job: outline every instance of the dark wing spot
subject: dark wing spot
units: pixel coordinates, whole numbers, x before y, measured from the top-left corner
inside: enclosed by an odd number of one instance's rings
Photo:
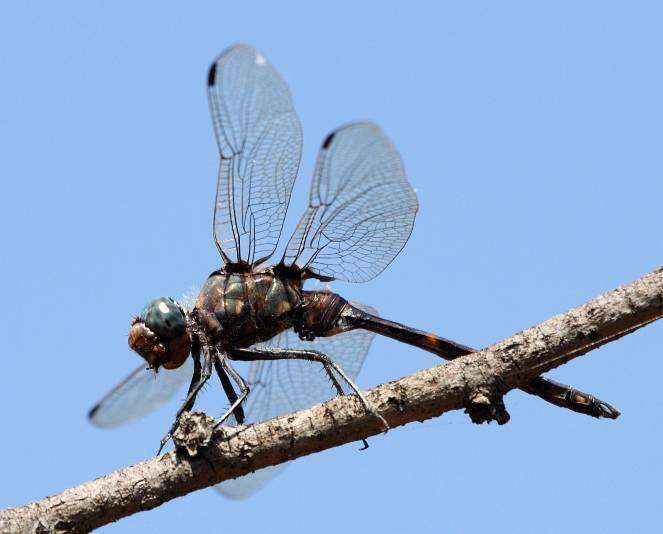
[[[96,414],[100,407],[100,404],[98,404],[92,408],[88,413],[88,419],[93,419],[94,415]]]
[[[216,77],[216,68],[217,66],[215,62],[209,69],[207,82],[208,86],[210,86],[214,85]]]
[[[331,143],[336,133],[337,132],[332,132],[327,136],[323,142],[322,147],[322,149],[327,149]]]

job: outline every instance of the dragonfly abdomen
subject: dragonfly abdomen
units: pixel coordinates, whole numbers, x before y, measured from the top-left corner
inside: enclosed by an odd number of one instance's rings
[[[348,301],[339,295],[328,291],[302,291],[302,303],[295,318],[294,328],[301,338],[311,340],[317,337],[326,337],[350,330],[344,319],[344,314],[350,312],[355,309]]]

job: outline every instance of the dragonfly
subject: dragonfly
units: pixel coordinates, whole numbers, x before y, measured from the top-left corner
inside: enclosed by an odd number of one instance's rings
[[[306,280],[366,282],[380,274],[402,250],[411,235],[418,206],[417,197],[407,178],[400,155],[384,132],[372,122],[353,122],[333,130],[321,144],[314,169],[308,205],[278,260],[270,263],[276,252],[300,161],[303,141],[302,129],[286,82],[261,53],[249,45],[234,45],[214,60],[207,74],[207,93],[220,158],[211,234],[223,264],[209,275],[196,299],[186,304],[164,296],[150,302],[130,325],[128,345],[145,361],[91,409],[88,418],[97,426],[112,427],[134,420],[165,404],[187,380],[189,389],[169,431],[161,441],[159,453],[169,440],[183,414],[191,410],[202,387],[216,373],[230,406],[215,424],[249,424],[308,407],[336,395],[355,394],[366,409],[388,430],[388,424],[372,407],[355,382],[376,333],[419,348],[450,361],[474,352],[474,348],[380,317],[373,308],[349,301],[328,289],[305,290]],[[594,417],[617,418],[619,412],[593,395],[540,376],[520,388],[551,403]],[[260,487],[279,470],[278,466],[220,484],[218,489],[230,497],[244,497]],[[250,362],[246,379],[234,367],[235,362]]]

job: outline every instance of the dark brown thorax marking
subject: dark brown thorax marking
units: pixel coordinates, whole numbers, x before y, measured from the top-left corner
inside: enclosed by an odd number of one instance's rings
[[[258,272],[250,273],[217,271],[210,276],[201,290],[197,301],[196,308],[204,333],[213,341],[225,347],[246,347],[269,339],[292,326],[295,312],[300,308],[302,297],[301,280],[278,276],[270,269]]]

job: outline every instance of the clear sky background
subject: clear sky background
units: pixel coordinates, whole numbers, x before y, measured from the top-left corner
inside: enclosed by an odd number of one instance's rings
[[[0,281],[5,304],[0,308],[0,406],[0,508],[23,504],[152,456],[176,409],[176,401],[146,419],[111,432],[90,427],[85,418],[87,408],[140,361],[125,345],[130,318],[151,298],[164,294],[177,297],[199,285],[220,262],[209,232],[218,159],[203,85],[208,65],[216,54],[238,40],[257,46],[288,80],[304,129],[303,161],[287,221],[286,235],[302,212],[317,146],[328,131],[349,120],[365,118],[379,122],[400,150],[421,205],[412,238],[396,261],[380,277],[367,284],[334,284],[344,296],[376,306],[382,315],[481,348],[646,273],[663,262],[661,224],[663,113],[662,4],[641,2],[396,2],[158,2],[3,2],[0,8]],[[252,500],[229,502],[208,488],[106,527],[104,532],[510,532],[654,532],[661,522],[663,324],[654,324],[549,374],[598,395],[624,412],[617,421],[599,421],[556,408],[517,391],[505,398],[513,420],[504,427],[471,425],[460,412],[392,431],[360,454],[357,443],[298,460]],[[432,355],[377,338],[358,383],[365,388],[440,363]],[[207,388],[205,400],[222,402],[219,388]]]

